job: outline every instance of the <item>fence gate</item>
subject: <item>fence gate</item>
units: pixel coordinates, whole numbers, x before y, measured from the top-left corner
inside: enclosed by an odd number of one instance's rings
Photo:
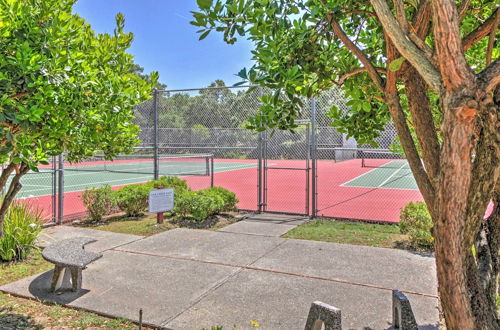
[[[291,214],[310,215],[310,182],[312,166],[311,153],[311,126],[309,121],[298,121],[299,126],[294,133],[278,130],[263,133],[262,142],[262,200],[261,210],[265,212],[286,213]]]

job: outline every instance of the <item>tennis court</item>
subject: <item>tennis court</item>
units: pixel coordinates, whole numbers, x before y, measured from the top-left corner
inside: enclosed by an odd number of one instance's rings
[[[375,188],[390,189],[413,190],[418,190],[418,187],[407,162],[403,160],[394,160],[382,165],[350,180],[341,185],[344,187],[354,187]]]
[[[386,222],[398,222],[400,209],[410,201],[423,200],[405,160],[371,159],[368,166],[362,166],[360,158],[345,161],[317,160],[317,212],[319,216]],[[115,188],[130,184],[147,182],[153,178],[153,163],[150,159],[137,157],[109,162],[100,160],[77,164],[65,163],[64,180],[64,216],[67,220],[85,215],[85,208],[80,198],[83,190],[93,187],[99,187],[107,184]],[[305,187],[310,181],[305,171],[294,170],[302,165],[304,160],[277,160],[270,160],[269,167],[280,167],[292,169],[270,171],[266,180],[266,210],[293,213],[303,213],[307,206],[313,207],[311,199],[307,196]],[[240,201],[238,205],[241,210],[258,210],[258,186],[259,176],[258,159],[215,159],[213,163],[214,185],[223,187],[234,192]],[[207,163],[204,157],[197,160],[189,159],[181,160],[160,161],[160,175],[171,175],[176,174],[186,180],[194,190],[210,187],[210,176],[206,174]],[[23,188],[19,194],[20,198],[28,198],[41,207],[50,217],[51,206],[54,202],[52,173],[27,174],[22,180]]]

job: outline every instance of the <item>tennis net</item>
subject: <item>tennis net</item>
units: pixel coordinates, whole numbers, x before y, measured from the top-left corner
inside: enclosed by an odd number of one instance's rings
[[[116,156],[113,160],[108,160],[102,155],[96,155],[80,162],[67,164],[64,169],[69,171],[106,172],[154,174],[154,166],[155,160],[153,155],[149,154],[140,155],[138,154]],[[176,154],[174,155],[162,155],[158,157],[158,169],[159,175],[174,176],[186,176],[190,175],[205,176],[210,176],[213,166],[213,154]]]

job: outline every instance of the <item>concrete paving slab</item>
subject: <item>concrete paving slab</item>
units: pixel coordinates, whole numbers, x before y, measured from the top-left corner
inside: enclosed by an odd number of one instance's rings
[[[278,214],[262,213],[260,214],[254,214],[243,220],[263,223],[262,222],[279,224],[294,225],[299,225],[310,220],[306,217],[302,216]]]
[[[269,269],[315,276],[334,278],[404,290],[425,293],[433,295],[437,294],[437,284],[435,268],[435,261],[433,257],[396,249],[378,248],[301,240],[287,239],[285,243],[281,245],[254,263],[252,266]]]
[[[116,233],[90,229],[63,225],[64,226],[54,226],[43,229],[41,234],[37,243],[38,246],[44,247],[53,242],[64,239],[82,236],[85,237],[90,237],[96,239],[97,241],[86,246],[87,251],[100,252],[144,238],[141,236]]]
[[[255,261],[280,244],[284,242],[284,239],[279,238],[237,234],[202,230],[184,229],[176,229],[151,236],[139,241],[128,244],[119,248],[119,250],[123,250],[163,256],[168,256],[222,263],[236,265],[247,265]]]
[[[256,329],[249,321],[254,321],[260,324],[259,329],[303,329],[305,324],[310,306],[313,301],[319,300],[341,309],[342,315],[342,324],[344,329],[386,329],[390,327],[392,300],[390,291],[357,286],[260,271],[248,270],[243,270],[206,296],[202,300],[174,319],[166,322],[162,325],[174,329],[200,329],[204,327],[209,329],[213,326],[220,325],[228,329]],[[437,329],[438,316],[437,299],[427,297],[410,295],[409,297],[418,322],[422,329]]]
[[[138,321],[139,309],[143,308],[143,321],[149,324],[159,325],[172,318],[195,303],[209,291],[219,285],[240,269],[239,268],[188,261],[170,259],[161,257],[140,255],[113,251],[106,251],[101,259],[89,265],[83,273],[83,289],[79,294],[65,293],[59,295],[48,292],[52,271],[31,277],[0,287],[2,291],[30,298],[36,298],[55,302],[107,315]]]
[[[220,229],[217,231],[222,232],[237,233],[254,235],[275,237],[279,237],[297,226],[293,225],[282,224],[252,221],[248,221],[244,220],[230,225]]]

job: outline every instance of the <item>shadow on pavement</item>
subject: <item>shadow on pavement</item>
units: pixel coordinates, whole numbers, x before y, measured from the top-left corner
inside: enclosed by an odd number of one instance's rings
[[[30,284],[28,289],[31,294],[35,297],[41,300],[45,300],[58,303],[64,305],[68,304],[81,297],[90,291],[82,288],[79,292],[73,292],[68,289],[70,288],[63,288],[54,293],[50,291],[50,285],[52,277],[53,272],[52,270],[44,273],[35,278]]]

